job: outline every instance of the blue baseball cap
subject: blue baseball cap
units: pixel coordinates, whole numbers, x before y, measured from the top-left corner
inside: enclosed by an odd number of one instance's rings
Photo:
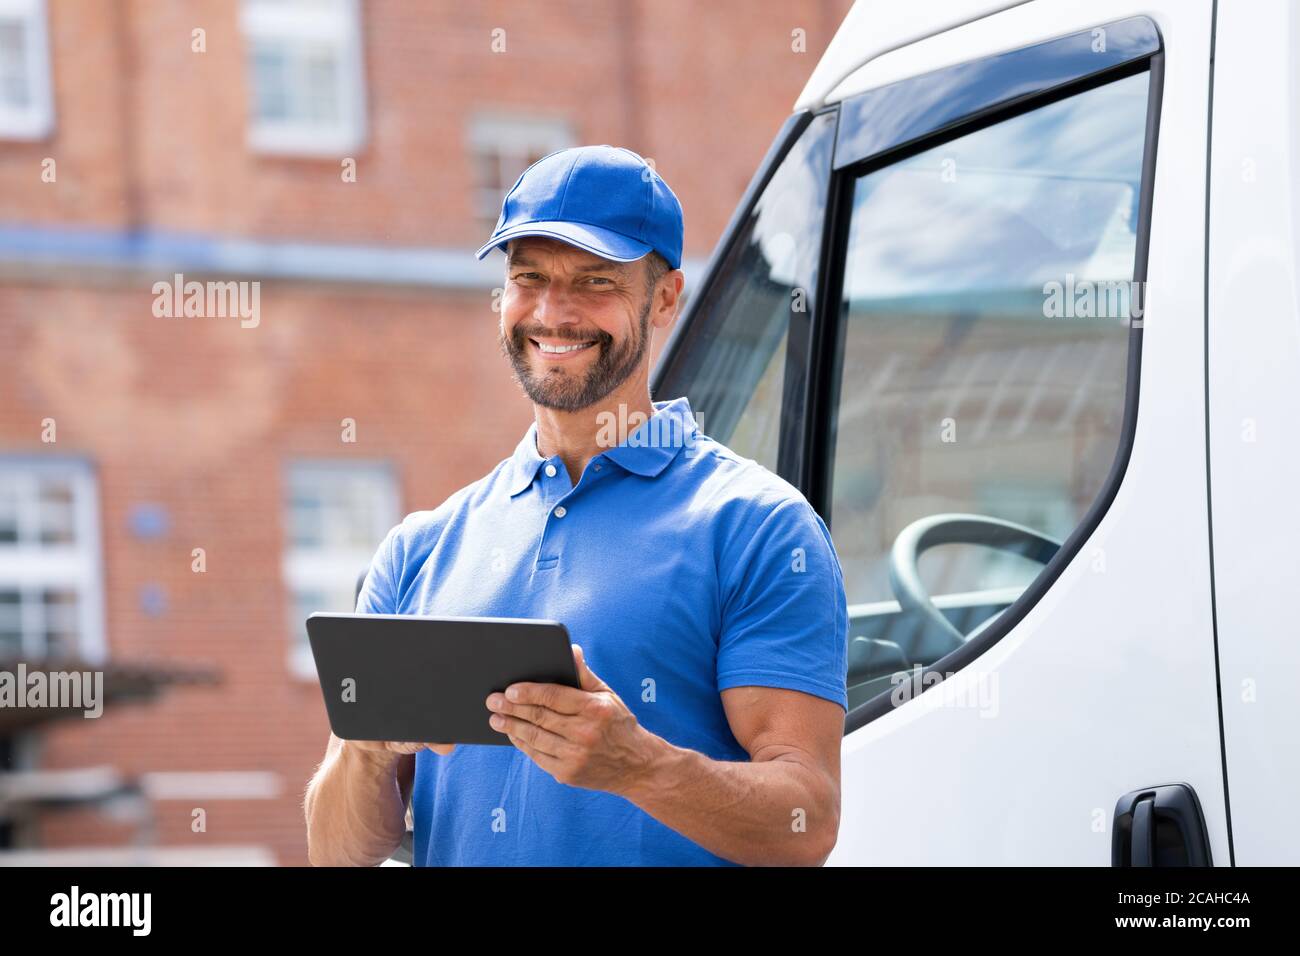
[[[683,239],[683,216],[680,202],[664,181],[640,155],[626,148],[604,145],[590,145],[553,151],[526,168],[504,199],[501,213],[490,240],[475,253],[480,260],[495,247],[505,252],[508,240],[525,236],[542,236],[561,240],[607,259],[626,262],[640,259],[652,250],[659,252],[673,269],[680,268]]]

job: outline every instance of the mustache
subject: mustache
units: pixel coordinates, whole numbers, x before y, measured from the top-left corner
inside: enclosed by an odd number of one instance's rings
[[[612,342],[612,337],[609,333],[599,330],[594,330],[588,333],[575,332],[571,330],[549,329],[538,327],[524,329],[517,326],[512,332],[511,339],[520,344],[526,338],[559,338],[572,341],[594,341],[598,344],[607,344]]]

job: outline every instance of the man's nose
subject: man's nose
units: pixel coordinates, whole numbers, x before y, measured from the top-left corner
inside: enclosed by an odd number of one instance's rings
[[[569,292],[563,283],[549,282],[535,301],[532,318],[538,323],[552,327],[576,324],[581,321]]]

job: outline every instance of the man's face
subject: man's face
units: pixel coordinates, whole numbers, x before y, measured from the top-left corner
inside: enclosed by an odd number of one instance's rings
[[[647,261],[621,263],[596,256],[561,241],[538,237],[527,237],[509,242],[507,278],[501,309],[500,343],[527,395],[537,405],[563,411],[578,411],[600,401],[626,381],[643,362],[649,340],[648,321],[653,297],[647,292]]]

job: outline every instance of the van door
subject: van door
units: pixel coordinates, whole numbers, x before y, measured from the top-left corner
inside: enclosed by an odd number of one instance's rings
[[[1286,0],[1268,0],[1246,5],[1220,4],[1217,11],[1210,214],[1209,338],[1210,464],[1216,601],[1234,860],[1241,865],[1294,865],[1300,855],[1300,753],[1292,739],[1300,723],[1300,700],[1294,692],[1294,676],[1300,668],[1300,642],[1292,609],[1300,584],[1294,548],[1300,537],[1300,457],[1297,453],[1295,417],[1300,405],[1300,249],[1300,203],[1295,180],[1300,161],[1297,97],[1300,93],[1300,8]]]
[[[1203,310],[1205,151],[1211,3],[1103,3],[1031,2],[896,48],[855,70],[788,123],[744,200],[656,374],[656,396],[688,394],[706,432],[797,483],[830,526],[844,570],[852,621],[840,836],[829,863],[1228,863],[1207,524]]]

